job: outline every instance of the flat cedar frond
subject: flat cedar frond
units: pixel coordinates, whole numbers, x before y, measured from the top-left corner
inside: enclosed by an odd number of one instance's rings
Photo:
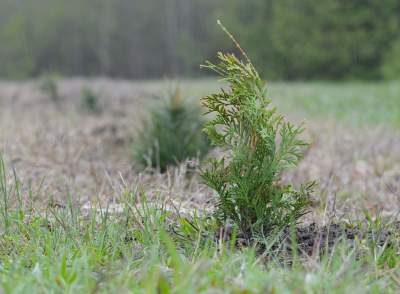
[[[216,113],[215,119],[205,124],[204,130],[213,144],[221,147],[223,151],[231,151],[227,157],[223,157],[220,161],[210,158],[206,162],[211,163],[211,168],[199,172],[203,183],[215,190],[218,194],[215,215],[221,222],[231,218],[245,233],[268,233],[274,230],[284,228],[308,212],[307,208],[310,203],[309,197],[316,185],[315,181],[308,183],[295,190],[291,184],[279,188],[280,174],[285,170],[289,170],[297,166],[302,156],[300,149],[308,144],[295,137],[304,131],[304,122],[296,128],[292,125],[284,121],[284,117],[276,113],[276,107],[271,110],[267,109],[271,101],[267,99],[266,81],[261,81],[257,72],[247,56],[230,34],[219,24],[243,54],[247,62],[246,65],[232,54],[217,53],[222,62],[217,66],[209,62],[202,67],[210,69],[220,75],[219,81],[230,83],[229,92],[221,89],[222,93],[210,95],[201,99],[204,107],[208,108],[205,114]],[[222,127],[222,131],[217,131],[216,126]],[[281,141],[277,144],[277,135]],[[228,158],[230,163],[225,163]]]

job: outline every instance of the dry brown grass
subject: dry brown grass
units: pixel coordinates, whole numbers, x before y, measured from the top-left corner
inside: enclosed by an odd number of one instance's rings
[[[205,201],[213,194],[210,190],[198,184],[198,178],[190,180],[184,176],[185,167],[171,169],[169,174],[147,173],[131,162],[130,149],[140,115],[145,115],[145,106],[148,100],[155,100],[157,92],[165,86],[158,82],[143,83],[102,79],[60,79],[59,84],[61,101],[56,105],[46,95],[37,89],[33,81],[19,83],[1,82],[0,87],[1,114],[0,135],[3,154],[9,167],[11,157],[18,173],[26,185],[29,177],[33,190],[37,191],[44,176],[48,171],[40,196],[48,201],[50,192],[57,201],[62,202],[66,200],[66,189],[69,189],[71,198],[82,204],[95,197],[96,193],[106,202],[109,197],[115,197],[114,189],[124,189],[124,181],[132,189],[140,175],[140,182],[146,185],[148,197],[156,196],[160,189],[178,201],[182,196],[184,207],[204,207]],[[395,187],[400,188],[400,132],[377,127],[377,128],[357,130],[349,129],[328,121],[315,121],[311,119],[304,137],[312,144],[305,151],[306,158],[301,161],[299,168],[285,174],[283,178],[285,182],[292,181],[296,187],[301,182],[315,180],[320,183],[315,196],[315,212],[307,217],[307,221],[316,220],[321,222],[331,214],[333,203],[336,196],[336,216],[341,217],[342,213],[349,214],[351,218],[360,213],[361,198],[367,208],[374,212],[378,206],[387,214],[397,211],[399,201]],[[91,116],[80,111],[80,93],[83,86],[102,92],[100,98],[105,112],[100,116]],[[194,84],[193,88],[195,92],[204,84]],[[12,169],[8,168],[8,177],[12,182]],[[213,84],[207,88],[214,90],[218,86]],[[205,94],[204,89],[198,91],[200,96]],[[107,177],[106,171],[110,177],[112,185]],[[393,192],[388,188],[387,184],[391,185]],[[119,199],[113,199],[116,205]]]

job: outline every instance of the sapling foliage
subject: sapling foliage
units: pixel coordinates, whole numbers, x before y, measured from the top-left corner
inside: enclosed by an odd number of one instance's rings
[[[179,85],[174,92],[169,93],[168,97],[155,105],[150,110],[150,115],[142,120],[145,127],[139,130],[134,147],[134,160],[145,165],[147,164],[158,169],[162,172],[166,171],[168,166],[175,165],[184,162],[186,158],[198,158],[202,160],[208,152],[210,148],[210,140],[207,139],[207,135],[201,131],[206,120],[201,116],[201,107],[194,104],[186,96]]]
[[[239,45],[224,27],[218,23],[236,45],[246,60],[246,64],[231,54],[217,53],[222,62],[218,66],[208,62],[200,67],[211,69],[220,75],[219,81],[231,83],[228,90],[221,89],[222,93],[215,94],[202,98],[203,104],[208,109],[205,114],[216,113],[216,117],[205,125],[204,130],[208,135],[213,145],[219,146],[223,151],[229,151],[229,155],[219,160],[210,157],[206,162],[212,163],[210,169],[200,170],[200,175],[203,183],[215,190],[217,199],[215,216],[219,221],[224,222],[228,219],[233,220],[249,238],[254,233],[262,233],[267,234],[277,229],[281,229],[297,222],[300,217],[309,212],[307,208],[312,202],[309,197],[315,186],[316,182],[307,182],[295,190],[291,184],[280,186],[280,176],[286,170],[290,170],[297,166],[302,154],[300,149],[308,144],[295,137],[304,131],[304,122],[297,127],[285,121],[283,116],[276,113],[276,108],[268,109],[270,102],[267,98],[266,82],[261,80],[252,63]]]

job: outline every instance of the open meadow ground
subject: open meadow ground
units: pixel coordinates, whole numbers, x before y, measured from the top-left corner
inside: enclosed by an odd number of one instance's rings
[[[400,82],[293,83],[273,82],[268,84],[269,99],[290,122],[298,124],[307,119],[307,128],[301,137],[310,144],[303,151],[305,157],[296,169],[283,175],[282,183],[292,182],[295,188],[302,183],[314,180],[319,183],[313,196],[314,203],[310,208],[311,212],[302,218],[303,227],[314,223],[318,227],[339,222],[349,229],[358,229],[369,236],[355,237],[351,247],[341,238],[332,250],[305,256],[300,250],[275,257],[271,240],[265,240],[264,249],[259,255],[257,246],[245,246],[233,238],[217,237],[219,228],[210,216],[213,206],[213,191],[200,183],[194,169],[183,163],[162,174],[139,165],[132,160],[132,150],[141,120],[150,104],[154,105],[179,82],[193,103],[200,103],[199,98],[220,91],[216,79],[168,81],[131,81],[75,78],[58,80],[58,101],[52,101],[48,93],[39,90],[36,81],[18,82],[0,82],[0,135],[2,162],[0,166],[2,195],[0,202],[0,288],[5,293],[307,293],[395,293],[400,291],[399,231],[396,223],[400,205]],[[102,113],[90,114],[82,108],[82,88],[89,88],[98,95]],[[210,156],[222,156],[215,148]],[[381,233],[385,235],[385,242],[381,242]]]

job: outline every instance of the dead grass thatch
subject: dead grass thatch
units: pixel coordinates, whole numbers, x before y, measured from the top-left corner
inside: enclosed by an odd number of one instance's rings
[[[162,192],[166,205],[181,203],[182,208],[211,206],[204,202],[212,196],[212,191],[199,185],[197,177],[186,177],[186,165],[171,170],[166,174],[148,173],[131,161],[130,149],[140,115],[145,115],[144,109],[147,101],[156,99],[155,90],[138,82],[118,81],[103,79],[63,79],[58,82],[60,101],[55,103],[37,88],[34,81],[20,83],[0,82],[0,139],[2,143],[2,151],[8,166],[8,180],[13,181],[10,157],[25,187],[30,180],[34,192],[38,190],[43,178],[47,174],[40,196],[48,202],[50,193],[60,203],[66,200],[67,188],[71,198],[81,205],[85,205],[97,195],[106,202],[112,197],[113,204],[118,205],[119,201],[114,192],[119,189],[124,190],[126,185],[132,189],[138,181],[146,187],[147,198],[155,197]],[[400,192],[396,192],[400,182],[400,132],[381,128],[353,130],[328,121],[310,121],[305,137],[311,145],[304,150],[306,157],[294,171],[286,173],[283,177],[284,182],[292,181],[295,186],[310,180],[315,180],[320,183],[315,195],[315,211],[305,218],[310,221],[316,220],[320,222],[333,214],[338,218],[347,214],[353,217],[360,214],[359,205],[363,205],[375,213],[381,208],[386,215],[395,212],[398,208]],[[91,116],[79,110],[82,87],[87,87],[101,93],[100,102],[104,110],[102,116]]]

